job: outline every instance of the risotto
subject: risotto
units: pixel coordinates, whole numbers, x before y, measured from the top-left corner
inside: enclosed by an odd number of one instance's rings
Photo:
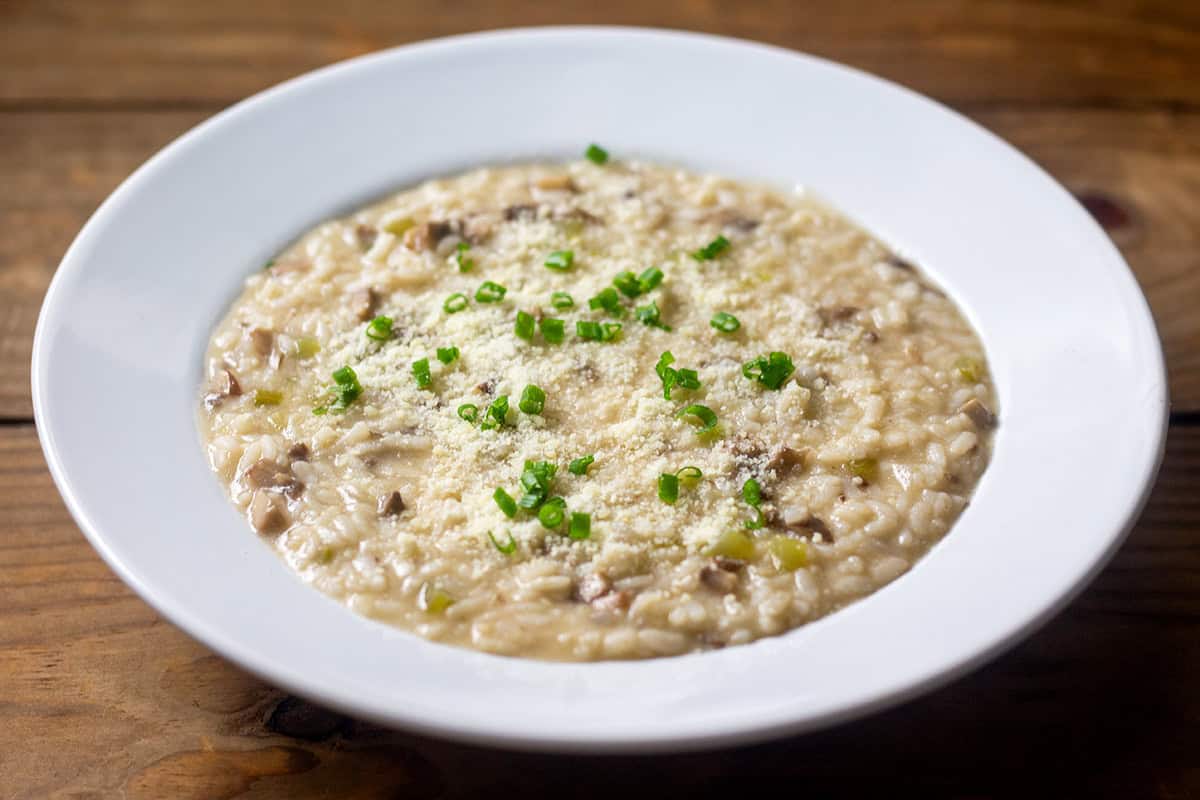
[[[622,659],[671,655],[740,644],[793,629],[866,596],[905,572],[952,527],[990,459],[996,404],[980,340],[952,301],[909,262],[811,197],[651,164],[615,161],[594,145],[579,162],[486,168],[425,183],[307,233],[251,278],[210,341],[199,418],[209,462],[250,524],[306,582],[364,615],[439,641],[500,654],[556,660]]]

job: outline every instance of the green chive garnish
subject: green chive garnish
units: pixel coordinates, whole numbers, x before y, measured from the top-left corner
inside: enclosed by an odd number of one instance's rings
[[[664,473],[659,476],[658,483],[658,497],[664,502],[668,504],[674,504],[678,497],[679,481],[677,475]]]
[[[661,321],[661,313],[656,301],[652,301],[649,305],[636,307],[635,315],[639,321],[646,325],[668,331],[673,329],[669,326]]]
[[[623,327],[621,323],[609,323],[607,322],[602,324],[601,341],[608,342],[613,341],[620,336]]]
[[[615,289],[611,287],[607,287],[594,297],[589,299],[589,308],[595,310],[602,309],[607,311],[614,316],[619,317],[623,316],[625,312],[624,308],[621,304],[620,297]]]
[[[465,241],[459,243],[456,248],[455,258],[460,272],[469,272],[475,265],[474,259],[464,257],[466,252],[470,249],[470,245]]]
[[[335,384],[330,390],[335,398],[331,404],[314,409],[314,414],[322,415],[329,411],[340,413],[345,411],[361,394],[363,390],[354,370],[347,365],[331,374]]]
[[[717,312],[710,321],[710,325],[715,329],[724,333],[731,333],[737,331],[740,327],[740,322],[734,315],[724,312]]]
[[[530,510],[539,508],[548,499],[551,483],[558,468],[552,462],[542,461],[538,462],[526,461],[520,480],[525,492],[518,503],[520,507]]]
[[[767,355],[761,356],[743,365],[743,375],[747,378],[756,381],[772,390],[779,390],[794,371],[794,365],[789,356],[784,353],[776,351]]]
[[[692,466],[686,466],[675,473],[678,478],[682,481],[689,482],[694,482],[699,480],[703,477],[703,473],[698,467]]]
[[[518,311],[516,317],[514,332],[516,336],[527,341],[532,340],[535,330],[535,321],[533,316],[524,311]]]
[[[557,310],[565,310],[571,308],[575,305],[573,298],[570,294],[562,291],[557,291],[552,293],[551,298],[551,305]]]
[[[639,296],[642,292],[641,284],[637,276],[632,271],[625,271],[618,274],[613,281],[613,285],[623,294],[628,297],[633,298]]]
[[[694,426],[697,434],[703,434],[712,430],[717,426],[717,417],[711,409],[703,405],[693,404],[681,410],[676,416],[684,419]]]
[[[580,476],[586,475],[589,467],[595,460],[593,454],[589,454],[573,460],[569,463],[568,470],[572,474]]]
[[[590,321],[585,321],[581,320],[576,322],[576,334],[578,338],[591,341],[600,341],[602,337],[602,329],[599,323]]]
[[[554,497],[546,501],[538,511],[538,519],[542,526],[551,530],[555,529],[561,525],[566,515],[566,509],[565,500],[560,497]]]
[[[674,369],[670,365],[676,361],[671,351],[664,351],[656,365],[655,370],[663,385],[664,399],[671,400],[671,392],[674,387],[695,390],[701,387],[697,372],[692,369]]]
[[[458,358],[460,354],[459,349],[455,346],[451,346],[446,348],[437,348],[436,354],[439,361],[444,364],[449,365]]]
[[[585,156],[588,160],[597,165],[603,165],[608,161],[609,157],[608,152],[594,143],[589,145],[585,152]]]
[[[639,287],[641,293],[646,293],[657,287],[663,282],[664,274],[662,270],[656,267],[651,267],[644,271],[638,276]]]
[[[754,509],[756,513],[756,518],[745,522],[745,527],[752,530],[761,529],[764,525],[764,518],[760,507],[761,503],[761,488],[757,480],[750,478],[743,484],[742,493],[744,501]]]
[[[504,514],[510,518],[514,517],[517,512],[517,505],[515,500],[502,488],[497,488],[494,493],[493,497],[497,505]]]
[[[560,319],[550,318],[543,318],[539,323],[539,327],[545,341],[550,344],[558,344],[563,342],[565,333],[564,321]]]
[[[491,281],[485,281],[475,293],[475,301],[482,303],[493,303],[501,301],[505,296],[507,288]]]
[[[730,246],[730,242],[722,235],[720,235],[708,244],[691,254],[694,259],[698,261],[704,261],[713,260]]]
[[[573,540],[583,540],[589,538],[590,534],[590,515],[585,513],[573,512],[570,517],[568,532],[569,538]]]
[[[510,531],[508,534],[508,542],[502,546],[494,536],[491,531],[487,531],[487,535],[491,542],[499,552],[505,555],[510,555],[516,550],[517,544]]]
[[[522,393],[519,403],[519,408],[523,413],[535,415],[542,413],[546,397],[544,392],[540,387],[530,384],[525,387]]]
[[[432,382],[429,360],[426,358],[413,362],[412,367],[412,373],[416,381],[418,388],[423,389],[429,388]]]
[[[503,426],[506,422],[507,415],[509,408],[509,403],[507,394],[496,397],[483,414],[483,419],[480,425],[482,430],[491,430]]]
[[[365,335],[369,338],[376,341],[385,341],[393,337],[393,319],[386,316],[377,316],[368,323],[365,330]]]
[[[473,424],[478,417],[479,410],[475,404],[461,404],[457,409],[457,415],[462,419]]]
[[[570,269],[574,261],[574,254],[573,250],[562,250],[551,253],[543,262],[545,267],[560,271],[566,271]]]
[[[469,303],[468,298],[462,293],[454,293],[447,298],[443,305],[443,309],[446,313],[451,314],[459,312],[465,309]]]

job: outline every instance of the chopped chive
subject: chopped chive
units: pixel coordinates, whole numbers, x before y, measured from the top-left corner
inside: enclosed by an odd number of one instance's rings
[[[794,365],[790,357],[784,353],[776,351],[757,358],[743,365],[743,375],[749,379],[754,380],[772,390],[779,390],[794,371]]]
[[[554,291],[551,296],[551,306],[557,310],[565,310],[571,308],[575,305],[573,298],[569,293],[561,291]]]
[[[385,341],[393,337],[393,322],[392,318],[385,316],[377,316],[368,323],[365,330],[365,335],[369,338],[376,341]]]
[[[560,250],[552,253],[545,259],[544,266],[548,268],[560,271],[566,271],[570,269],[574,261],[574,254],[573,250]]]
[[[541,414],[543,410],[546,397],[544,391],[536,385],[530,384],[525,387],[522,393],[519,403],[519,409],[524,413],[534,415]]]
[[[464,257],[465,253],[470,249],[470,244],[464,241],[459,243],[456,248],[455,258],[460,272],[469,272],[475,265],[474,259]]]
[[[495,398],[483,414],[483,419],[480,424],[481,430],[491,430],[503,426],[506,422],[507,415],[509,408],[508,395],[502,395]]]
[[[572,474],[580,476],[586,475],[590,466],[595,460],[593,454],[589,454],[573,460],[569,463],[568,470]]]
[[[718,237],[706,245],[691,254],[692,258],[698,261],[704,261],[713,260],[730,246],[730,242],[722,235],[718,235]]]
[[[602,326],[601,341],[608,342],[613,341],[620,336],[623,327],[621,323],[611,323],[605,322]]]
[[[573,512],[570,517],[568,532],[569,538],[573,540],[583,540],[589,538],[590,534],[590,525],[591,519],[589,514],[577,512]]]
[[[549,498],[538,510],[538,519],[542,526],[548,529],[554,529],[561,525],[566,515],[566,509],[565,500],[560,497]]]
[[[459,312],[465,309],[469,303],[468,298],[462,293],[454,293],[447,298],[443,305],[443,309],[447,314],[451,314]]]
[[[702,472],[698,467],[692,466],[686,466],[675,473],[678,478],[682,481],[689,482],[699,481],[703,476]]]
[[[532,340],[535,330],[535,322],[533,316],[524,311],[518,311],[516,317],[514,332],[516,336],[527,341]]]
[[[678,477],[673,474],[665,473],[660,475],[658,482],[658,495],[659,499],[668,504],[673,504],[678,500],[679,481]]]
[[[616,276],[613,281],[613,285],[623,294],[628,297],[633,298],[639,296],[643,292],[639,278],[630,271],[623,271]]]
[[[519,502],[520,507],[532,510],[540,507],[547,499],[553,478],[557,470],[557,466],[553,462],[542,461],[538,462],[526,461],[520,480],[522,485],[526,491]]]
[[[455,361],[460,355],[459,349],[455,346],[451,346],[446,348],[437,348],[436,357],[442,363],[448,365]]]
[[[764,518],[760,507],[761,503],[761,489],[760,485],[756,479],[750,478],[743,484],[742,493],[744,501],[754,509],[756,513],[756,519],[745,521],[745,527],[752,530],[761,529],[764,525]]]
[[[257,389],[254,396],[254,406],[279,405],[283,400],[284,396],[282,392],[264,389]]]
[[[429,388],[432,383],[429,360],[426,358],[413,362],[411,369],[417,384],[418,388],[423,389]]]
[[[688,406],[676,414],[677,418],[683,418],[695,427],[697,435],[712,431],[717,425],[718,420],[714,412],[706,406],[698,404]],[[694,418],[695,421],[686,418]]]
[[[740,322],[734,315],[724,312],[717,312],[710,321],[710,325],[715,329],[724,333],[731,333],[737,331],[740,327]]]
[[[650,267],[641,273],[638,277],[639,286],[641,293],[646,293],[657,287],[663,282],[664,274],[662,270],[657,267]]]
[[[559,344],[563,342],[564,338],[564,321],[560,319],[550,318],[544,318],[538,323],[543,337],[546,342],[552,344]]]
[[[661,313],[656,301],[652,301],[649,305],[636,307],[635,315],[639,321],[648,326],[655,327],[667,331],[672,331],[671,327],[661,321]]]
[[[262,269],[267,270],[274,266],[276,262],[276,258],[272,258],[265,263]]]
[[[497,539],[493,535],[491,531],[487,531],[487,535],[494,547],[501,553],[505,555],[510,555],[516,550],[517,544],[510,531],[508,534],[508,541],[505,545],[501,545]]]
[[[355,372],[348,364],[332,373],[335,386],[330,389],[335,398],[334,402],[320,411],[321,415],[329,410],[339,413],[344,412],[361,394],[363,390]]]
[[[591,341],[600,341],[602,337],[603,333],[602,329],[599,323],[590,321],[580,320],[576,322],[576,334],[578,338]]]
[[[607,311],[614,316],[619,317],[623,316],[625,312],[624,308],[621,304],[620,297],[616,290],[611,287],[607,287],[594,297],[589,299],[589,308],[596,310],[602,309]]]
[[[479,410],[475,404],[461,404],[457,409],[457,415],[462,419],[473,424],[478,417]]]
[[[514,517],[517,512],[517,505],[515,500],[502,488],[497,488],[493,494],[493,497],[497,505],[504,514],[510,518]]]
[[[671,351],[664,351],[660,356],[655,368],[656,373],[662,382],[664,391],[664,399],[671,400],[671,390],[676,387],[694,390],[701,387],[697,372],[692,369],[675,369],[670,366],[676,361]]]
[[[585,156],[588,160],[597,165],[603,165],[609,160],[609,155],[607,151],[594,143],[589,145],[585,152]]]
[[[418,599],[418,606],[428,614],[438,614],[442,613],[455,602],[454,598],[445,591],[427,583],[421,587]]]
[[[475,293],[475,301],[482,303],[493,303],[501,301],[505,296],[507,289],[503,286],[491,281],[485,281]]]

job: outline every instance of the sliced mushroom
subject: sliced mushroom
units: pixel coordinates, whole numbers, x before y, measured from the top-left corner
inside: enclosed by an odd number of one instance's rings
[[[575,192],[576,188],[570,176],[565,174],[544,176],[535,180],[534,185],[536,188],[547,191],[568,191]]]
[[[915,272],[916,270],[915,266],[910,262],[894,254],[889,256],[886,260],[888,264],[896,268],[909,272]]]
[[[784,446],[780,446],[774,450],[766,464],[767,469],[773,470],[782,475],[804,468],[806,461],[806,451]]]
[[[378,506],[378,512],[380,516],[397,516],[405,510],[406,506],[399,491],[394,491],[380,498]]]
[[[367,251],[372,247],[376,240],[379,232],[376,228],[365,224],[361,224],[355,227],[355,239],[359,246],[363,251]]]
[[[236,375],[228,368],[222,368],[215,377],[215,383],[213,391],[205,395],[204,403],[209,412],[228,397],[238,396],[242,395],[242,389]]]
[[[261,534],[279,533],[290,525],[290,517],[285,500],[280,494],[262,489],[254,492],[249,507],[249,517],[252,525]]]
[[[429,221],[421,224],[416,225],[405,232],[403,239],[404,246],[415,252],[428,251],[434,249],[441,240],[455,231],[457,227],[455,223],[444,221]]]
[[[271,459],[264,458],[257,461],[245,470],[243,477],[248,487],[255,490],[262,489],[283,492],[292,497],[298,496],[304,487],[291,471],[290,467],[281,466]]]
[[[715,564],[703,566],[699,574],[700,582],[708,588],[723,594],[731,593],[736,589],[738,582],[738,576],[734,573],[726,570]]]
[[[310,456],[310,447],[306,444],[302,442],[291,446],[287,452],[288,458],[292,461],[308,461]]]
[[[368,321],[373,318],[379,299],[379,293],[373,288],[359,288],[349,294],[349,300],[351,311],[359,321]]]
[[[574,596],[581,602],[590,603],[602,597],[610,591],[611,585],[605,577],[597,573],[591,573],[581,578],[575,585]]]
[[[268,329],[256,327],[249,330],[247,334],[253,348],[258,355],[265,357],[271,353],[274,343],[274,332]]]
[[[491,396],[494,393],[497,383],[495,379],[488,379],[478,384],[475,388],[476,391],[487,396]]]
[[[503,211],[503,216],[505,221],[533,220],[537,218],[538,214],[538,206],[535,204],[516,204],[506,207]]]
[[[554,216],[556,220],[575,220],[589,224],[604,224],[604,219],[581,208],[574,207],[563,210],[555,211]]]
[[[972,398],[967,401],[958,409],[959,413],[965,414],[978,429],[990,429],[996,424],[996,418],[993,412],[982,402],[976,398]]]

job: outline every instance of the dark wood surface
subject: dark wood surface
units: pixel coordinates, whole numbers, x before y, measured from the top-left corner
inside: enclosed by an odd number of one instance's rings
[[[490,794],[605,796],[639,785],[668,783],[672,794],[726,795],[750,783],[779,781],[808,796],[892,796],[898,786],[934,797],[1200,797],[1200,319],[1200,2],[907,2],[807,3],[680,0],[568,4],[457,2],[94,2],[0,1],[0,474],[0,798],[317,798],[472,797]],[[156,149],[228,103],[307,69],[385,46],[459,32],[520,25],[583,22],[655,25],[725,33],[802,49],[873,71],[949,103],[1022,148],[1079,196],[1114,236],[1151,301],[1167,350],[1174,411],[1165,465],[1146,512],[1111,566],[1069,608],[1011,653],[946,688],[886,713],[817,734],[746,748],[671,757],[592,758],[519,754],[463,746],[381,729],[291,698],[223,661],[159,618],[106,568],[70,520],[47,474],[31,421],[27,366],[33,327],[44,288],[73,234],[109,191]]]

